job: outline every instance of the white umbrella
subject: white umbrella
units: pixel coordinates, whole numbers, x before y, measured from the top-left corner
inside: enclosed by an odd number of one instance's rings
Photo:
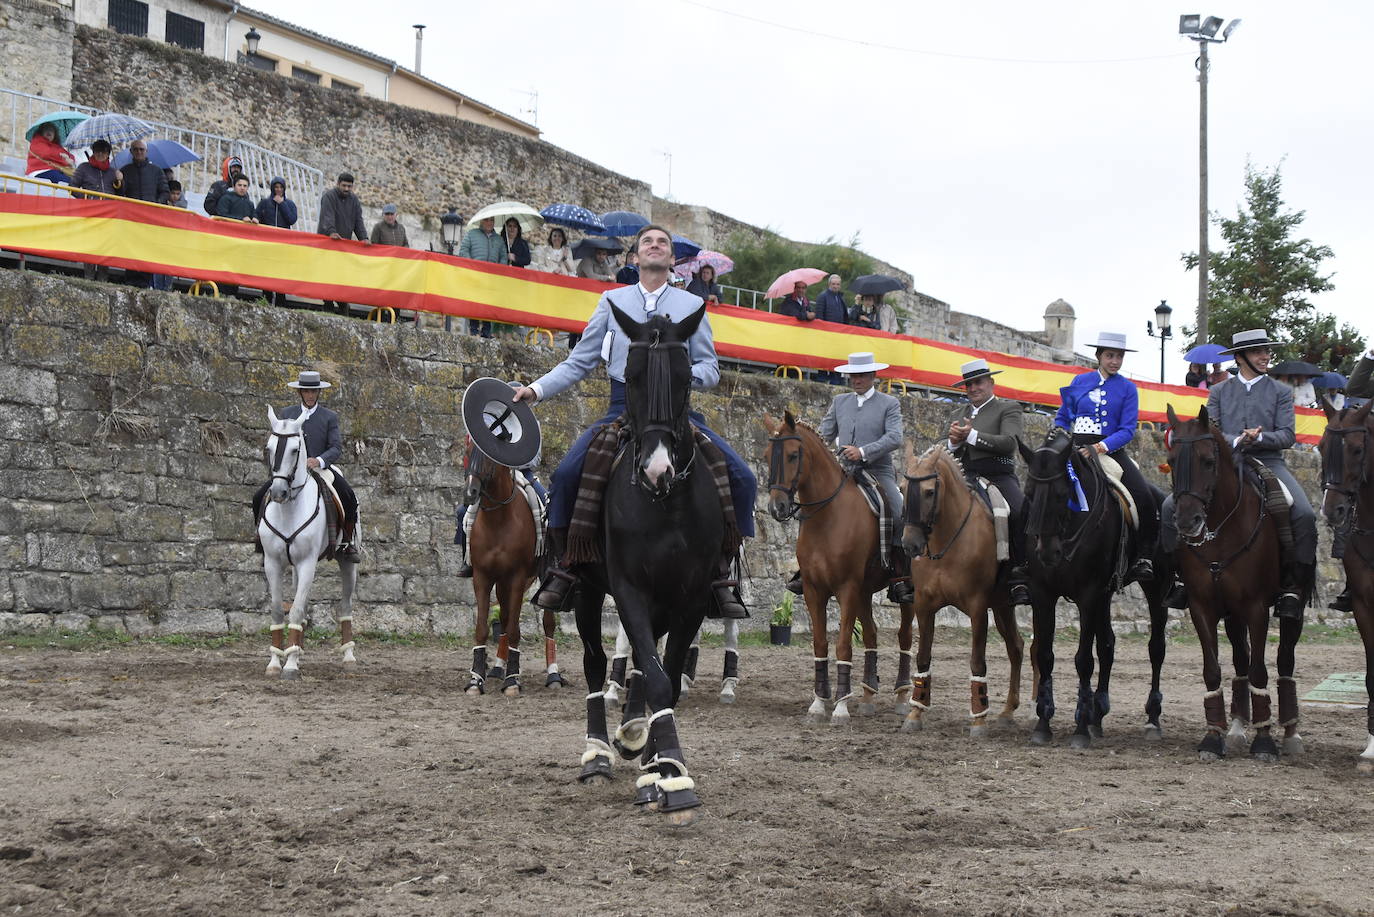
[[[502,201],[487,206],[478,211],[467,223],[467,228],[471,229],[478,226],[483,219],[494,218],[496,231],[500,232],[508,218],[515,218],[520,224],[524,234],[534,233],[545,222],[539,211],[523,203],[516,201]]]

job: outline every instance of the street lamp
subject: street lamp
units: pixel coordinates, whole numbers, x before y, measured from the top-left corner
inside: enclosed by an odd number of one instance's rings
[[[463,221],[462,217],[456,213],[455,208],[451,207],[440,218],[441,230],[440,234],[441,240],[448,254],[452,255],[459,244]],[[444,318],[444,330],[449,333],[452,329],[452,316],[446,314]]]
[[[1162,299],[1160,303],[1155,309],[1155,318],[1154,322],[1147,321],[1147,334],[1152,337],[1158,337],[1160,341],[1160,381],[1162,385],[1165,381],[1165,353],[1167,340],[1172,337],[1171,318],[1172,308]]]
[[[255,28],[250,26],[250,30],[245,35],[248,56],[253,56],[257,54],[260,42],[262,36]]]
[[[1196,63],[1200,88],[1199,131],[1199,244],[1198,260],[1199,280],[1197,312],[1197,344],[1205,343],[1208,338],[1208,181],[1207,126],[1208,47],[1209,43],[1224,43],[1240,23],[1241,19],[1233,19],[1225,28],[1220,38],[1215,36],[1224,21],[1216,16],[1201,17],[1197,14],[1180,15],[1179,33],[1198,43],[1201,54]]]

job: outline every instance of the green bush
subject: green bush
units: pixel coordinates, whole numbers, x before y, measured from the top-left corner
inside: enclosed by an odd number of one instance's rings
[[[780,275],[795,268],[809,267],[840,275],[846,284],[855,277],[875,272],[875,261],[857,249],[859,238],[857,234],[844,246],[832,238],[818,244],[795,243],[767,230],[761,237],[738,230],[728,238],[722,251],[734,260],[735,269],[720,282],[747,289],[764,290]],[[852,299],[852,294],[846,294],[846,300]]]

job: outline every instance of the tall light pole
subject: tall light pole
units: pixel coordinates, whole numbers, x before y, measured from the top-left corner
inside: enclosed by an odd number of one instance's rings
[[[1212,43],[1224,43],[1239,25],[1241,19],[1233,19],[1225,28],[1220,38],[1215,37],[1223,22],[1219,17],[1209,16],[1204,19],[1198,14],[1180,15],[1179,33],[1198,43],[1200,52],[1197,64],[1200,93],[1199,124],[1199,243],[1198,262],[1199,280],[1197,314],[1197,344],[1205,343],[1208,338],[1208,283],[1209,273],[1208,256],[1208,160],[1207,119],[1208,45]]]
[[[1171,318],[1172,309],[1164,299],[1155,309],[1155,318],[1154,322],[1147,321],[1147,334],[1152,337],[1158,337],[1160,341],[1160,381],[1162,385],[1165,381],[1165,353],[1167,340],[1172,337]]]

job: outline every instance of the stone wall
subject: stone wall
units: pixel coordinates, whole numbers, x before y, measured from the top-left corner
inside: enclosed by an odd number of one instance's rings
[[[326,315],[6,271],[0,273],[0,610],[0,630],[98,626],[138,633],[256,630],[266,622],[261,561],[252,551],[249,497],[264,478],[260,451],[266,439],[265,405],[293,403],[285,384],[304,366],[316,366],[337,384],[327,400],[344,418],[347,475],[360,496],[367,546],[359,584],[357,619],[362,630],[460,632],[471,625],[471,581],[457,579],[452,514],[461,490],[462,425],[457,410],[459,393],[470,380],[486,375],[533,378],[553,366],[562,354],[509,337],[488,341],[405,325],[381,325]],[[760,471],[766,439],[760,417],[788,408],[818,422],[835,388],[727,372],[717,390],[693,398],[696,406]],[[755,628],[766,624],[785,573],[794,567],[795,524],[781,525],[767,515],[761,493],[758,537],[748,549]],[[601,414],[609,384],[600,372],[572,392],[538,408],[545,435],[543,479],[582,428]],[[902,400],[907,437],[921,448],[943,433],[950,404],[911,397]],[[337,594],[337,575],[327,570],[316,592],[315,619],[328,625],[327,605]],[[1159,434],[1139,436],[1142,467],[1158,480]],[[1120,627],[1132,629],[1141,616],[1139,601],[1129,592],[1115,606]],[[1297,472],[1314,494],[1318,469],[1310,451],[1293,457]],[[1029,437],[1042,435],[1048,418],[1028,414]],[[879,619],[890,626],[892,607],[882,605]]]
[[[0,6],[0,49],[4,78],[3,86],[23,92],[63,100],[70,99],[72,94],[72,52],[74,27],[71,0],[5,0]],[[0,125],[0,144],[8,145],[9,123]],[[21,133],[28,124],[18,124]]]

